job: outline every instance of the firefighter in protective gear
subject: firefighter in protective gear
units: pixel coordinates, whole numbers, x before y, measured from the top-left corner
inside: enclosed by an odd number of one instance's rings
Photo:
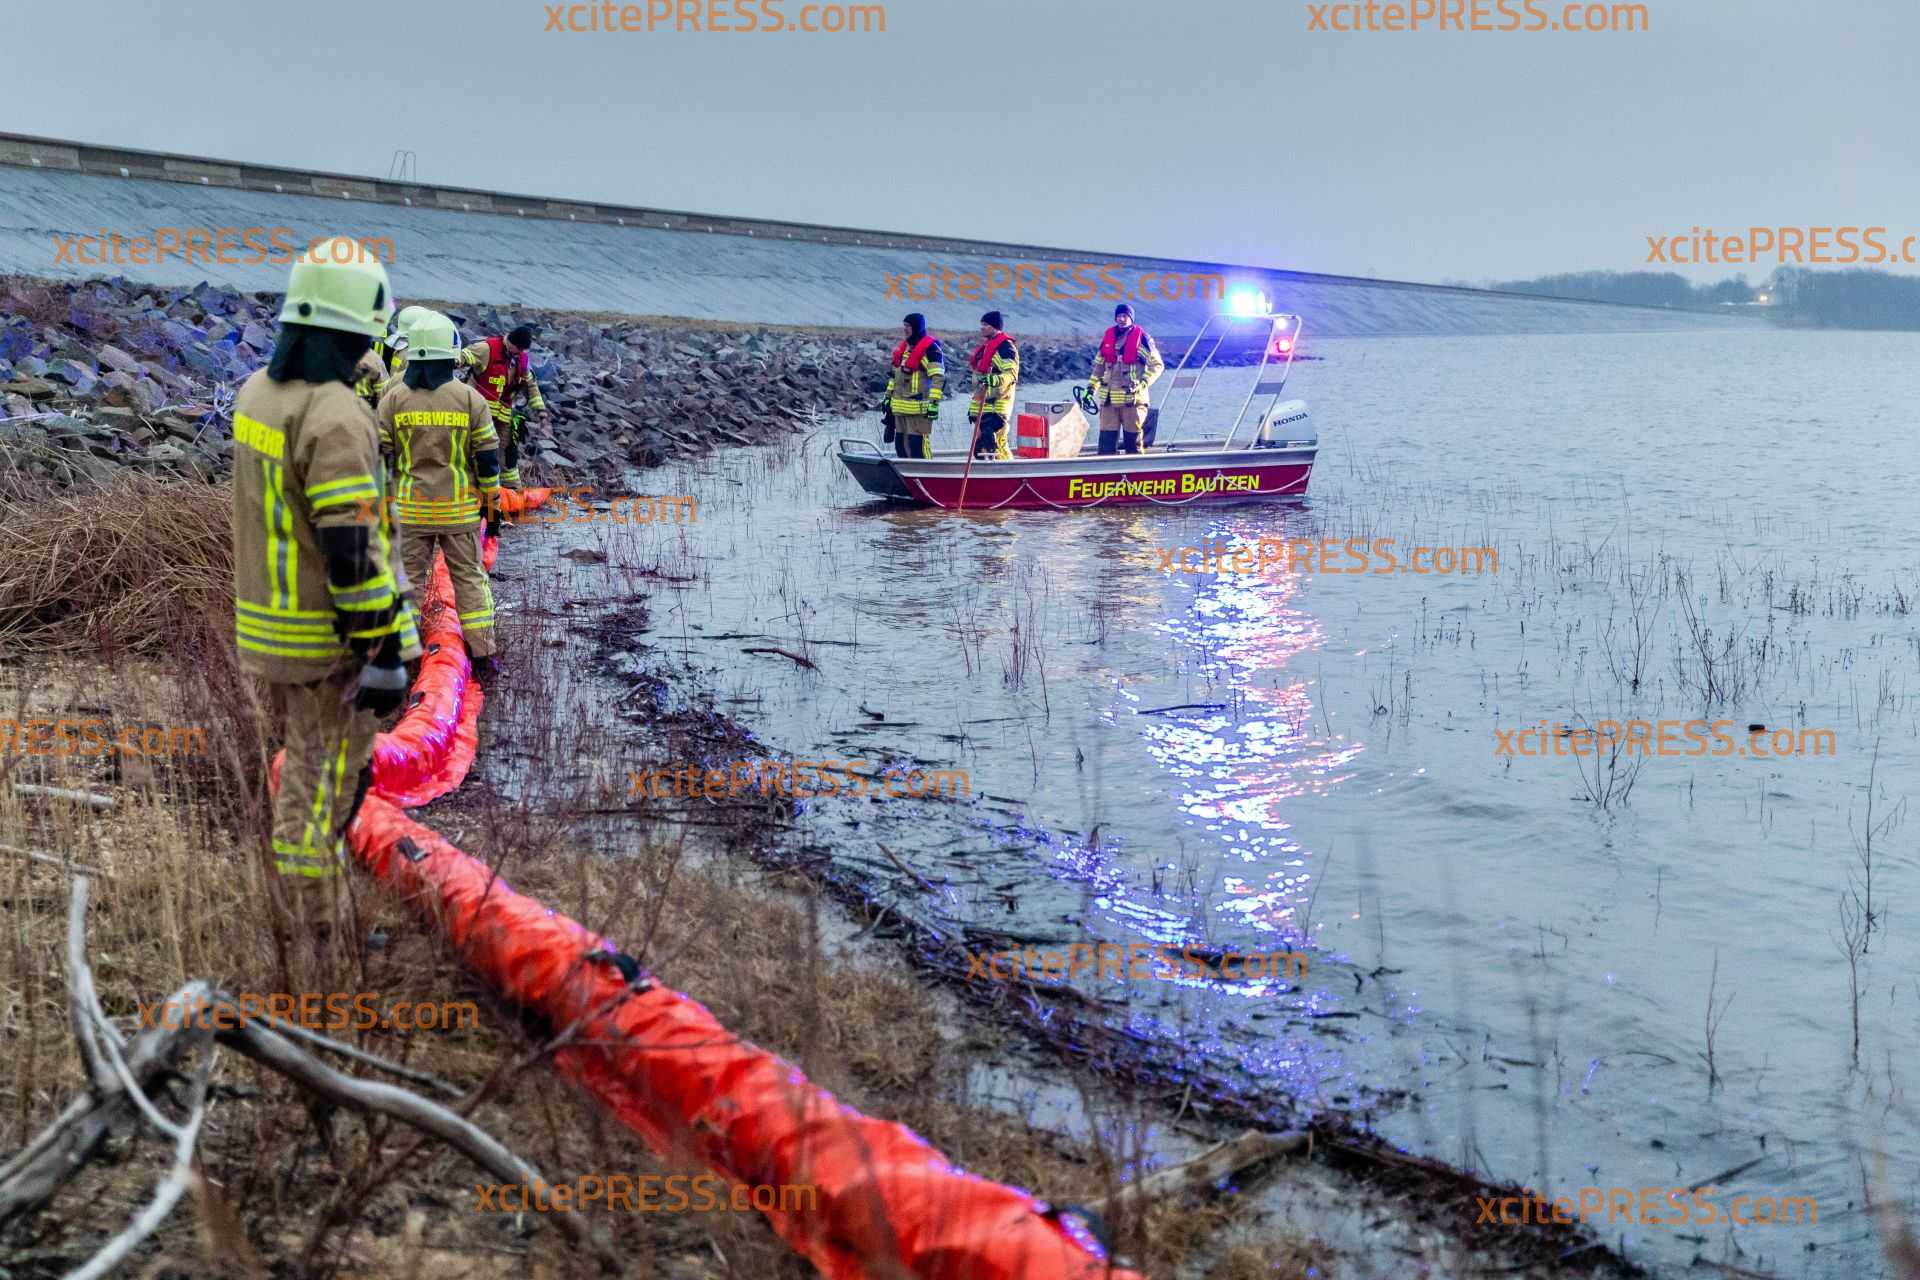
[[[930,456],[930,435],[944,394],[944,369],[940,344],[927,330],[924,315],[912,312],[903,319],[903,339],[892,352],[887,390],[888,407],[893,416],[894,443],[898,457],[923,458]]]
[[[316,253],[292,265],[276,345],[266,368],[251,374],[235,396],[233,514],[236,643],[241,669],[267,682],[287,747],[273,817],[272,847],[276,869],[300,888],[298,910],[310,919],[326,916],[344,863],[344,832],[366,790],[378,717],[398,709],[406,693],[404,663],[420,654],[417,626],[393,573],[375,423],[353,391],[356,364],[387,326],[391,298],[385,268],[354,253]]]
[[[379,398],[398,378],[405,365],[406,333],[416,317],[427,312],[426,308],[415,305],[398,310],[390,329],[374,341],[368,354],[362,357],[356,368],[355,390],[372,407],[377,406]]]
[[[353,390],[370,407],[376,404],[389,375],[384,355],[384,344],[377,340],[355,364]]]
[[[528,354],[533,338],[532,329],[522,324],[503,337],[494,336],[460,350],[459,363],[474,370],[473,384],[488,404],[504,448],[504,468],[500,481],[505,487],[519,488],[520,433],[516,430],[512,407],[517,396],[524,393],[535,422],[544,429],[549,414],[536,379],[531,374]]]
[[[382,448],[394,458],[394,509],[403,565],[416,609],[430,579],[434,550],[440,550],[446,563],[468,652],[483,675],[494,675],[493,601],[488,576],[482,566],[479,537],[484,517],[490,535],[498,529],[499,440],[489,405],[476,389],[452,378],[458,351],[453,321],[440,313],[424,311],[408,331],[408,364],[402,379],[382,396],[376,415]]]
[[[1123,302],[1114,310],[1115,323],[1105,331],[1090,379],[1090,391],[1099,410],[1099,454],[1116,454],[1122,434],[1126,453],[1141,453],[1141,436],[1149,406],[1148,387],[1164,372],[1164,361],[1150,336],[1134,323],[1132,308]]]
[[[427,315],[438,314],[423,306],[411,305],[399,310],[395,315],[393,327],[385,343],[375,342],[374,353],[387,363],[388,374],[380,389],[382,395],[399,381],[407,365],[409,336],[413,325]]]
[[[1011,335],[1005,333],[1002,313],[996,310],[982,314],[980,325],[982,344],[968,358],[975,384],[968,415],[973,428],[973,457],[1007,459],[1012,457],[1007,431],[1019,377],[1019,353]]]

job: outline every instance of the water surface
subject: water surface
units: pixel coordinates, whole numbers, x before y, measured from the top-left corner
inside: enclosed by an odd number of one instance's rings
[[[1321,1108],[1349,1109],[1395,1143],[1543,1191],[1698,1184],[1756,1159],[1717,1195],[1817,1197],[1818,1225],[1601,1229],[1664,1271],[1699,1255],[1785,1276],[1882,1275],[1864,1195],[1916,1204],[1920,1135],[1906,1070],[1920,1046],[1920,945],[1903,921],[1920,896],[1906,803],[1920,773],[1916,537],[1920,466],[1908,405],[1920,337],[1775,332],[1320,341],[1288,390],[1309,399],[1324,443],[1308,500],[1288,506],[953,514],[874,506],[829,455],[835,437],[878,434],[874,421],[834,423],[783,450],[749,450],[648,477],[651,487],[700,497],[697,523],[604,533],[690,582],[655,597],[651,638],[709,668],[711,688],[770,745],[795,755],[967,771],[964,803],[813,801],[800,821],[808,837],[890,875],[880,842],[939,889],[928,916],[1048,941],[1179,942],[1310,951],[1308,982],[1101,981],[1117,1024],[1234,1076],[1282,1122]],[[1833,729],[1835,750],[1822,758],[1668,757],[1597,770],[1591,758],[1496,756],[1497,730],[1635,717]],[[1198,575],[1163,572],[1156,549],[1265,538],[1393,538],[1395,546],[1494,547],[1497,572]],[[1869,902],[1876,924],[1852,965],[1845,938]],[[818,665],[743,651],[771,643]],[[1239,403],[1223,386],[1195,414]]]

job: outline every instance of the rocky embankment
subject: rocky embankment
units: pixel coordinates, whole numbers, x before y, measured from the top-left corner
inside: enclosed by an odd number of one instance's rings
[[[211,481],[226,472],[231,454],[231,398],[240,383],[268,360],[277,330],[278,294],[246,293],[209,285],[163,291],[118,280],[65,283],[16,278],[0,282],[0,442],[45,443],[51,483],[64,471],[91,474],[119,464]],[[876,408],[895,336],[745,327],[708,327],[553,312],[502,312],[490,307],[449,307],[468,341],[528,322],[538,331],[532,363],[553,413],[553,439],[539,452],[548,480],[603,478],[718,446],[762,442],[789,431],[795,419],[811,412],[848,415]],[[1036,384],[1086,376],[1091,351],[1039,343],[1023,350],[1024,380]],[[963,399],[972,385],[964,360],[978,338],[972,333],[946,336],[949,400]]]

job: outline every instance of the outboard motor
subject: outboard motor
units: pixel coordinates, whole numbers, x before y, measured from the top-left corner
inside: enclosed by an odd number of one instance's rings
[[[1273,407],[1262,421],[1254,443],[1257,448],[1317,447],[1317,432],[1311,422],[1307,402],[1303,400],[1288,400]]]

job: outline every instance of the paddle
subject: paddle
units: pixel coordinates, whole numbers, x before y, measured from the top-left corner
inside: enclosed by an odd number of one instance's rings
[[[978,416],[969,419],[972,429],[972,435],[965,469],[963,473],[963,483],[956,509],[964,510],[965,494],[970,477],[971,465],[977,452],[980,438],[980,425]]]

